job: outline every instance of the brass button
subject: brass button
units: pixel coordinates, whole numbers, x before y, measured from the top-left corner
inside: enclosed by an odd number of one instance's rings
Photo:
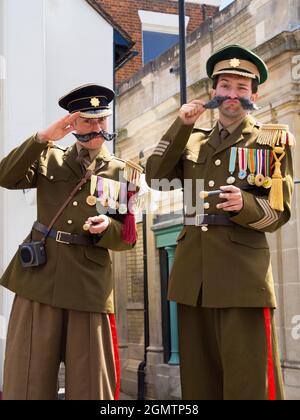
[[[211,182],[210,180],[208,184],[210,188],[213,188],[215,185],[215,181],[211,180]]]
[[[76,201],[74,201],[73,204],[74,207],[77,207],[78,206],[78,202]]]
[[[207,203],[204,203],[203,207],[205,208],[203,209],[207,209],[206,210],[210,208],[210,203],[206,202]]]
[[[54,176],[52,176],[54,175],[50,176],[50,180],[54,180]]]
[[[70,225],[74,224],[73,223],[73,221],[72,220],[68,220],[67,224],[68,223]]]
[[[203,232],[207,232],[208,231],[208,227],[206,226],[202,226],[201,229]]]
[[[220,166],[221,164],[221,160],[219,159],[218,158],[215,162],[216,167],[217,166]]]

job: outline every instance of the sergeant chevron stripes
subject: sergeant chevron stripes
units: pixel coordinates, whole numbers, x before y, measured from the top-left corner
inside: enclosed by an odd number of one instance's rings
[[[165,152],[169,146],[170,144],[171,143],[163,140],[162,140],[157,146],[153,153],[155,155],[157,155],[162,156]]]
[[[271,225],[276,222],[279,218],[277,213],[276,212],[276,211],[271,208],[269,203],[268,200],[260,198],[256,198],[257,201],[260,206],[263,210],[265,214],[263,218],[255,223],[249,224],[250,227],[257,229],[263,229]]]

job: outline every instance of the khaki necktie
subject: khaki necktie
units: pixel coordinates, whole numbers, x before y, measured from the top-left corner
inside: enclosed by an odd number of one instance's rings
[[[82,148],[79,152],[78,156],[76,160],[80,163],[83,169],[86,170],[90,164],[91,163],[89,151],[87,149],[83,148]]]
[[[222,140],[224,140],[230,135],[229,131],[223,128],[220,132],[220,136]]]

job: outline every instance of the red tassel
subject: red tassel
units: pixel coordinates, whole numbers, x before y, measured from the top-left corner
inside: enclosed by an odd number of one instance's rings
[[[122,235],[122,240],[127,243],[132,244],[136,243],[136,227],[135,216],[133,211],[134,210],[130,208],[134,206],[132,204],[130,201],[131,197],[136,194],[135,193],[131,191],[127,193],[128,201],[128,211],[126,215],[125,214],[125,219],[123,224]]]

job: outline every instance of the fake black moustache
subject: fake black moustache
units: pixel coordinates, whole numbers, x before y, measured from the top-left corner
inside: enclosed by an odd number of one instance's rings
[[[103,130],[102,130],[98,132],[93,132],[83,135],[78,134],[74,133],[73,134],[79,142],[86,143],[97,137],[101,136],[102,137],[107,141],[110,141],[115,140],[116,136],[116,132],[111,134]]]
[[[231,100],[233,99],[227,96],[216,96],[213,98],[208,102],[204,105],[204,108],[209,109],[213,109],[217,108],[222,105],[222,103],[226,101],[227,100]],[[259,109],[256,104],[247,98],[243,97],[234,98],[234,99],[239,100],[243,108],[244,109],[250,111],[258,110]]]

